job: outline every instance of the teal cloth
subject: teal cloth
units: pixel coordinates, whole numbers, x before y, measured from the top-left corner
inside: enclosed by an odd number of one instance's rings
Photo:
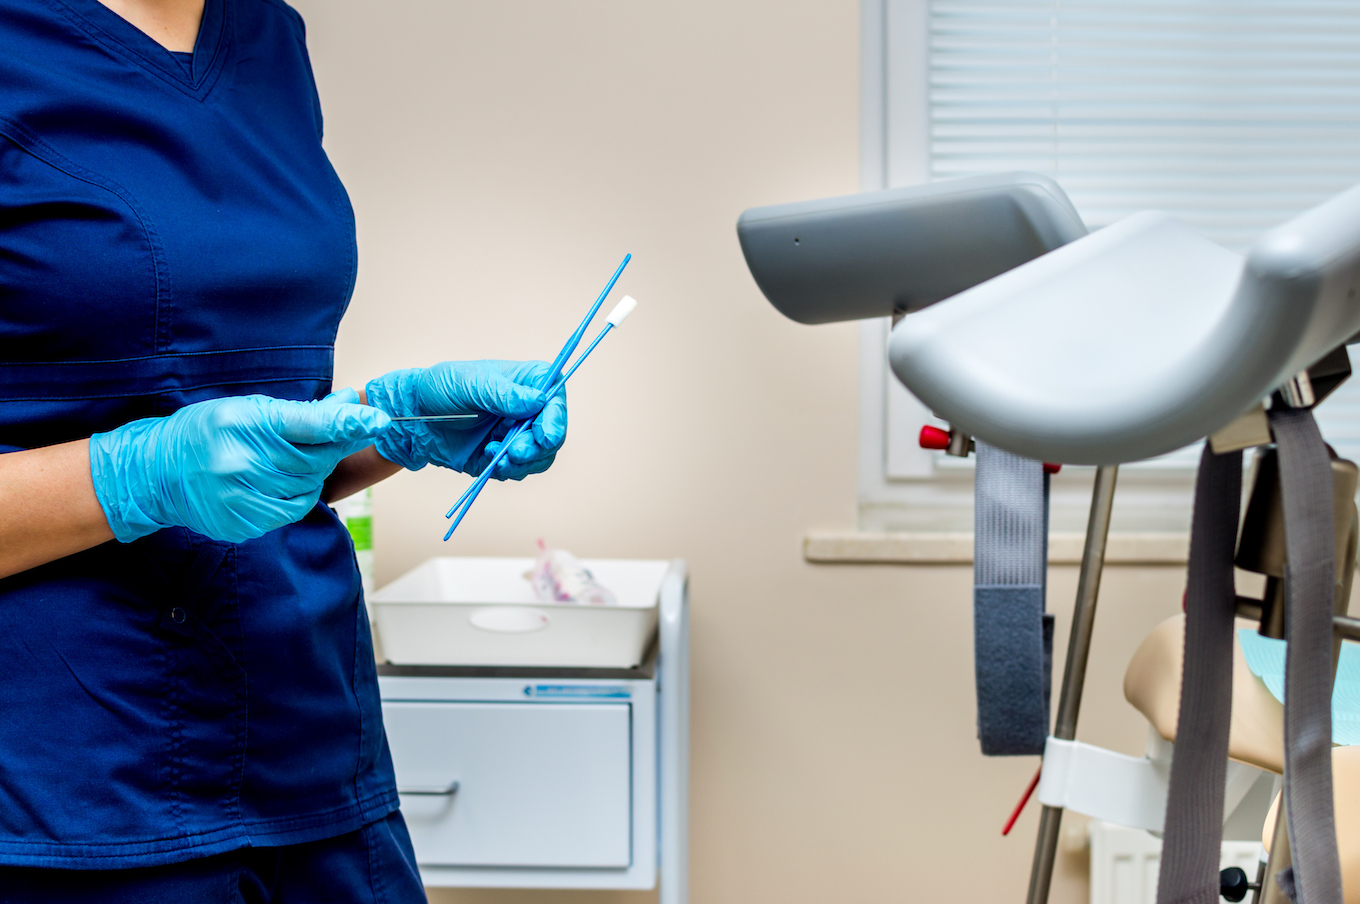
[[[1332,704],[1333,716],[1333,740],[1335,744],[1347,746],[1360,744],[1360,645],[1349,641],[1343,641],[1334,688]],[[1250,670],[1263,681],[1270,692],[1278,700],[1283,701],[1286,647],[1286,641],[1263,637],[1254,629],[1238,628],[1238,637]]]

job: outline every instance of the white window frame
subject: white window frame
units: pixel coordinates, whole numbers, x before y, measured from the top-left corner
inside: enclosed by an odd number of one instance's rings
[[[941,454],[919,449],[915,438],[924,424],[942,424],[891,375],[885,353],[891,323],[886,318],[861,322],[859,336],[859,403],[858,526],[861,531],[956,532],[972,529],[972,468],[945,460]],[[861,0],[860,189],[865,191],[926,182],[929,176],[929,0]],[[1122,469],[1113,530],[1128,532],[1177,532],[1188,531],[1193,467],[1136,467]],[[1053,481],[1052,524],[1054,531],[1081,531],[1085,526],[1094,468],[1067,468]]]
[[[927,43],[928,0],[861,0],[860,143],[860,191],[878,190],[889,186],[889,136],[896,137],[898,178],[908,184],[924,182],[928,178]],[[902,431],[926,424],[931,414],[903,388],[895,384],[887,365],[886,350],[890,324],[886,318],[861,322],[859,335],[860,419],[859,489],[862,527],[865,507],[905,506],[919,500],[919,486],[889,479],[889,432],[893,432],[894,445],[900,445]],[[931,453],[918,449],[916,455],[904,454],[905,476],[919,480],[935,476]],[[901,117],[889,117],[889,95],[909,113]],[[904,49],[920,62],[915,71],[903,71]],[[901,417],[890,417],[888,405],[902,406]],[[918,128],[904,129],[908,120]],[[890,59],[894,61],[894,72],[889,72]]]

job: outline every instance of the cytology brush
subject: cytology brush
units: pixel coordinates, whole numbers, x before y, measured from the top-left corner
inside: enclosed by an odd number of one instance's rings
[[[513,441],[532,423],[532,418],[518,423],[501,442],[500,448],[482,472],[445,517],[452,517],[456,511],[457,515],[445,536],[445,542],[450,538],[493,473],[496,466],[508,451]],[[620,326],[638,304],[631,296],[625,296],[609,314],[606,325],[566,372],[545,393],[545,402],[561,391],[569,379],[610,331]]]
[[[576,349],[586,330],[631,259],[631,254],[626,254],[624,258],[581,322],[562,348],[544,376],[534,388],[544,390],[553,384],[559,376],[563,367]],[[501,419],[494,419],[479,429],[483,432],[475,444],[482,445]],[[451,517],[467,496],[466,491],[456,504],[446,513],[446,518]]]
[[[586,315],[550,367],[547,375],[537,388],[544,389],[556,381],[567,361],[576,350],[586,330],[632,258],[630,253],[626,255]]]
[[[586,316],[553,361],[548,370],[533,388],[543,390],[552,385],[561,373],[561,369],[576,349],[588,326],[611,291],[631,259],[631,254],[627,254],[589,310]],[[467,443],[478,446],[483,445],[502,419],[492,417],[483,425],[469,428],[470,432],[480,431],[480,436],[468,438]],[[446,517],[451,516],[453,512],[452,508]]]

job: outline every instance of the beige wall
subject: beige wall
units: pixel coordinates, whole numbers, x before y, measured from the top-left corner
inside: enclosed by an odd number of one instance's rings
[[[572,382],[572,437],[552,472],[522,484],[490,487],[453,543],[441,544],[444,511],[467,481],[433,469],[399,476],[376,490],[376,553],[379,584],[437,554],[529,555],[538,536],[587,556],[686,557],[693,568],[692,890],[695,903],[1021,899],[1036,825],[1032,808],[1008,840],[998,830],[1036,766],[1035,759],[984,760],[974,742],[968,569],[810,566],[799,557],[805,529],[851,526],[855,512],[856,328],[796,326],[773,312],[747,275],[734,234],[735,218],[746,207],[857,189],[857,0],[705,0],[686,4],[611,0],[517,0],[513,2],[309,0],[301,3],[327,119],[327,146],[359,214],[361,266],[355,301],[339,337],[338,382],[356,384],[381,371],[454,357],[550,357],[626,250],[636,257],[620,287],[641,299],[641,309]],[[1122,700],[1118,682],[1129,653],[1150,626],[1179,607],[1180,570],[1115,568],[1108,573],[1080,736],[1134,754],[1142,749],[1143,723]],[[435,902],[642,902],[654,894],[521,892],[435,892]],[[1054,901],[1083,898],[1081,856],[1065,856]],[[1075,570],[1057,568],[1052,599],[1065,629]]]

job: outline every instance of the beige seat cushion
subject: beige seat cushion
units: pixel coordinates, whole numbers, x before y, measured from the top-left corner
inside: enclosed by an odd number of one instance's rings
[[[1174,742],[1178,715],[1184,642],[1184,615],[1176,615],[1159,624],[1148,636],[1133,655],[1125,674],[1124,691],[1127,700],[1144,715],[1163,738]],[[1233,693],[1229,751],[1231,758],[1277,774],[1283,772],[1283,706],[1270,693],[1263,682],[1250,671],[1234,631]],[[1237,626],[1255,628],[1254,622],[1238,619]]]
[[[1360,904],[1360,746],[1334,748],[1332,754],[1335,812],[1345,904]],[[1278,794],[1266,819],[1263,831],[1263,841],[1268,851],[1272,840],[1279,803]]]

